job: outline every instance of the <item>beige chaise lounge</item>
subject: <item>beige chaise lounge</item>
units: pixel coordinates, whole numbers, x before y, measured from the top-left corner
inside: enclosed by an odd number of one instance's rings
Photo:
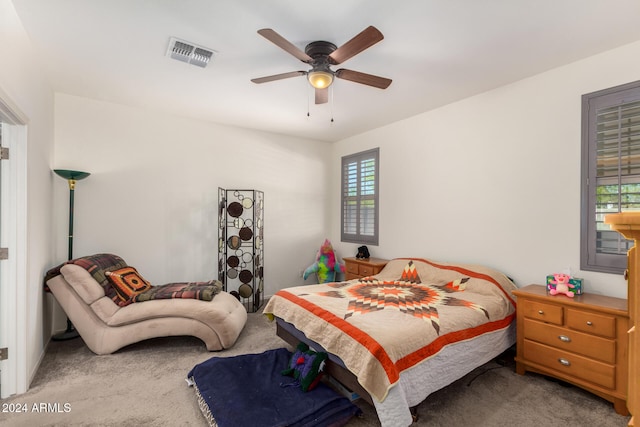
[[[146,300],[139,302],[124,301],[115,291],[105,273],[121,269],[127,264],[120,257],[109,254],[99,254],[67,262],[49,271],[45,282],[90,350],[97,354],[110,354],[127,345],[149,338],[186,335],[198,337],[204,342],[209,352],[228,348],[234,344],[247,320],[246,308],[233,296],[220,290],[209,301],[193,297],[194,291],[176,292],[177,297]],[[192,290],[194,284],[189,283],[185,288]]]

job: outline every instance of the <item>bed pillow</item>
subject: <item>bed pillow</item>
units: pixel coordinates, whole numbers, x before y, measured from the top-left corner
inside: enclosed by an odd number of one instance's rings
[[[118,296],[122,301],[129,302],[131,301],[133,297],[151,288],[151,284],[140,275],[134,267],[125,267],[112,271],[106,271],[105,274],[107,278],[114,288]]]
[[[327,353],[310,350],[307,344],[302,342],[297,345],[296,351],[292,355],[288,364],[288,368],[282,371],[282,375],[292,376],[299,382],[301,389],[305,392],[314,389],[322,377],[322,371],[325,362],[328,356]]]
[[[399,280],[401,281],[419,284],[421,280],[418,274],[417,269],[415,265],[411,259],[405,267]]]

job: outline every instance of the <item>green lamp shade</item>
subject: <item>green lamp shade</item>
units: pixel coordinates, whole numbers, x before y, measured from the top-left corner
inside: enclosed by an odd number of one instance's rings
[[[55,169],[54,172],[61,177],[68,180],[80,180],[85,178],[89,176],[91,174],[87,172],[75,171],[73,170]]]

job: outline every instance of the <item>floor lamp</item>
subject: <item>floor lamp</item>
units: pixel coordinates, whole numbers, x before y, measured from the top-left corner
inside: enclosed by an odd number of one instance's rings
[[[76,181],[81,180],[89,176],[90,173],[78,171],[70,170],[57,169],[53,171],[59,176],[67,180],[68,181],[70,197],[69,198],[69,222],[68,245],[68,260],[73,259],[73,231],[74,209],[74,194]],[[67,316],[67,327],[65,331],[53,336],[52,339],[57,341],[66,340],[78,337],[79,335],[69,318]]]

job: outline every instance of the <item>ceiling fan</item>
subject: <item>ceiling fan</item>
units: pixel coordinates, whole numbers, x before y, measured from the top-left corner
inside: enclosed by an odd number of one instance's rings
[[[304,75],[315,89],[315,103],[320,104],[328,102],[328,87],[333,83],[334,77],[382,89],[386,89],[391,83],[391,79],[342,68],[334,71],[330,67],[344,62],[380,41],[384,38],[381,32],[373,26],[370,26],[339,47],[332,43],[324,41],[315,41],[308,44],[303,51],[284,38],[274,30],[266,28],[258,30],[259,34],[303,62],[309,64],[312,68],[307,71],[295,71],[252,79],[251,81],[259,84]]]

